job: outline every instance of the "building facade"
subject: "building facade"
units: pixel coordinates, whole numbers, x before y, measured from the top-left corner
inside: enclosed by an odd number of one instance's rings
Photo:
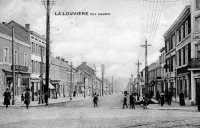
[[[15,34],[14,35],[14,43],[13,47],[14,51],[14,57],[15,77],[15,86],[13,86],[12,61],[12,36],[12,26],[6,26],[9,24],[3,23],[5,24],[0,24],[0,47],[1,45],[0,54],[0,84],[1,86],[0,91],[0,95],[3,96],[2,94],[8,86],[8,88],[9,88],[12,93],[14,88],[14,94],[16,97],[15,96],[16,100],[30,84],[31,64],[31,47],[28,41],[21,37],[16,34],[17,31],[19,31],[18,28],[13,25],[14,27]]]

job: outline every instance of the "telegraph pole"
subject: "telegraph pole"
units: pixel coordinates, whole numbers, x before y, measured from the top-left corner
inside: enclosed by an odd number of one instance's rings
[[[12,105],[16,104],[15,103],[15,63],[14,59],[15,61],[14,56],[14,28],[12,25],[12,67],[13,81],[13,94]]]
[[[138,101],[140,96],[139,83],[139,76],[140,78],[139,74],[139,70],[141,64],[143,64],[139,62],[139,59],[137,63],[136,62],[137,68],[137,92],[138,96],[137,94]]]
[[[41,59],[40,72],[40,85],[41,83],[40,88],[40,98],[39,96],[40,100],[39,98],[39,104],[42,103],[43,105],[43,99],[44,101],[43,95],[44,97],[44,92],[43,79],[43,49],[42,45],[40,50],[41,54]]]
[[[149,44],[147,44],[147,40],[145,40],[145,44],[140,46],[144,48],[145,48],[145,94],[148,90],[147,91],[148,87],[147,89],[148,84],[148,69],[147,56],[147,50],[148,46],[152,46]]]
[[[133,76],[135,75],[131,74],[131,85],[132,91],[131,91],[133,94]]]
[[[45,73],[46,78],[45,81],[46,85],[45,90],[45,94],[46,92],[49,98],[50,93],[49,95],[49,70],[50,64],[49,66],[49,61],[50,55],[49,57],[50,51],[50,11],[51,7],[55,4],[55,1],[52,1],[48,0],[46,1],[42,1],[42,2],[46,8],[47,12],[46,10],[46,75]],[[47,99],[46,103],[47,102],[46,104],[48,104],[48,97]]]
[[[71,61],[71,65],[70,78],[70,100],[72,100],[73,87],[72,78],[72,66],[73,66]]]
[[[104,89],[104,64],[102,64],[102,95],[103,97]]]
[[[113,81],[114,79],[112,75],[112,77],[112,95],[113,93]]]

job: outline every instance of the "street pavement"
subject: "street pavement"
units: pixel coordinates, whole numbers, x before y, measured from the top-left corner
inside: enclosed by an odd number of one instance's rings
[[[175,109],[160,109],[160,105],[156,104],[152,105],[148,105],[149,109],[145,110],[139,105],[136,106],[136,109],[122,109],[123,95],[115,95],[99,97],[99,107],[94,109],[91,96],[83,100],[74,100],[60,104],[56,104],[51,106],[45,107],[32,107],[29,109],[22,107],[14,108],[16,107],[9,107],[8,109],[1,107],[0,110],[0,128],[136,128],[134,127],[143,128],[167,128],[171,127],[180,128],[200,128],[200,112],[197,111],[196,107],[191,107],[186,106],[187,109],[177,109],[179,105],[173,104],[170,106],[165,105],[165,108],[177,108]]]

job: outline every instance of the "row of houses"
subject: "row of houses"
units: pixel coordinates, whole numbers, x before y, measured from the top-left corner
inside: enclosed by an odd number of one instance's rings
[[[160,55],[159,59],[148,66],[148,81],[146,86],[145,83],[145,70],[140,71],[140,81],[139,79],[140,86],[137,87],[139,91],[139,88],[144,91],[137,92],[140,94],[149,93],[155,97],[157,92],[164,93],[170,90],[173,92],[173,100],[179,102],[179,95],[182,90],[184,92],[185,98],[187,104],[196,104],[200,95],[200,26],[200,9],[198,5],[198,0],[191,1],[191,5],[186,6],[181,13],[168,30],[164,33],[165,46],[160,49]]]
[[[45,83],[45,79],[46,45],[46,41],[45,37],[35,32],[30,30],[30,23],[23,26],[13,20],[8,23],[4,22],[0,23],[0,98],[2,96],[7,87],[15,96],[17,100],[27,87],[31,89],[31,97],[33,101],[38,100],[40,95],[44,89]],[[75,67],[65,59],[60,57],[53,57],[50,52],[50,74],[49,89],[50,93],[49,97],[56,98],[61,96],[63,97],[67,97],[73,94],[76,95],[89,96],[96,92],[101,95],[102,91],[102,80],[96,76],[95,70],[84,62],[77,67]],[[12,62],[14,62],[15,72],[15,86],[13,86]],[[12,48],[12,28],[14,28],[14,44]],[[103,89],[106,93],[106,89],[109,84],[105,84]],[[14,61],[12,60],[14,54]],[[12,55],[12,51],[14,52]]]

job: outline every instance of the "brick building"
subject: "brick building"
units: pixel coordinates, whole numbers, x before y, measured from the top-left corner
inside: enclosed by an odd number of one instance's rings
[[[15,74],[15,81],[14,94],[17,96],[21,95],[21,94],[26,87],[29,87],[30,83],[31,63],[31,47],[27,39],[22,36],[22,37],[17,34],[17,33],[21,31],[14,25],[13,24],[15,33],[14,36],[14,54]],[[12,33],[11,28],[12,30],[12,24],[8,24],[4,23],[5,24],[0,24],[0,71],[0,96],[2,96],[2,94],[6,87],[10,88],[11,92],[13,89],[13,85],[12,80],[13,82],[12,67],[11,69],[12,61],[12,36],[11,38]],[[25,31],[26,31],[26,29],[22,30]]]

